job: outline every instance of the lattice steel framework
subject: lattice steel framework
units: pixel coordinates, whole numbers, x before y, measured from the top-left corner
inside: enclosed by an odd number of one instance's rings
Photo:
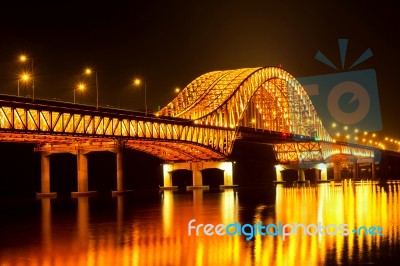
[[[217,127],[196,125],[191,121],[187,121],[170,118],[160,118],[152,115],[146,116],[142,114],[121,114],[114,110],[92,110],[87,107],[72,105],[76,108],[64,108],[59,106],[51,105],[51,102],[35,100],[35,103],[30,103],[23,99],[17,98],[17,101],[0,100],[0,140],[7,141],[20,141],[41,143],[44,149],[48,149],[52,145],[56,146],[64,145],[61,149],[65,149],[65,145],[69,145],[73,149],[94,149],[103,147],[107,149],[123,140],[126,146],[152,154],[167,161],[188,160],[200,160],[223,159],[228,155],[228,150],[232,145],[235,130]]]
[[[317,142],[291,142],[289,143],[284,143],[274,144],[273,147],[277,162],[281,164],[289,164],[296,163],[301,164],[326,162],[328,160],[332,160],[333,157],[340,155],[344,155],[350,158],[369,158],[373,159],[375,155],[375,148],[359,147],[350,146],[346,143],[339,143]]]
[[[297,163],[301,164],[312,163],[319,163],[324,161],[323,154],[321,149],[320,142],[292,142],[288,143],[274,144],[273,147],[276,159],[278,163],[282,164]]]
[[[332,141],[331,137],[324,128],[307,94],[295,78],[281,68],[273,67],[264,67],[260,68],[247,68],[234,70],[210,72],[201,76],[192,82],[171,102],[157,114],[194,120],[197,124],[217,126],[228,128],[235,128],[241,126],[313,137],[326,141]]]

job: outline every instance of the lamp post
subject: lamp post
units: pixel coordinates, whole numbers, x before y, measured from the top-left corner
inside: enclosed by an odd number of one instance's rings
[[[86,85],[85,84],[81,82],[82,83],[78,83],[76,88],[74,90],[74,103],[76,103],[76,90],[79,90],[83,92],[86,88]]]
[[[147,94],[146,81],[143,82],[144,83],[145,97],[145,111],[146,117],[148,112],[147,109]],[[142,84],[142,80],[137,78],[134,81],[134,85],[139,86],[140,86],[141,82]]]
[[[27,57],[26,55],[22,54],[21,56],[20,54],[19,61],[23,63],[25,63],[29,58],[31,61],[31,77],[30,77],[27,79],[31,78],[32,80],[32,100],[34,100],[35,93],[34,88],[35,88],[34,81],[34,62],[33,57]]]
[[[96,91],[96,108],[98,109],[99,104],[98,91],[98,84],[97,71],[94,71],[95,75],[95,79]],[[85,74],[87,75],[91,75],[92,71],[93,73],[92,69],[88,68],[85,69]]]

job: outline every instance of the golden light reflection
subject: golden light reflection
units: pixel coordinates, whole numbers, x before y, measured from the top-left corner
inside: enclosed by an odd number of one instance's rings
[[[173,233],[172,230],[172,225],[174,212],[173,203],[173,191],[168,190],[164,190],[162,196],[162,205],[163,203],[162,212],[162,216],[163,227],[163,231],[166,236],[168,236]]]
[[[38,224],[42,231],[42,241],[34,245],[14,249],[8,248],[8,257],[0,250],[1,265],[27,265],[25,258],[30,257],[29,265],[272,265],[309,265],[346,264],[351,257],[354,264],[367,262],[371,258],[395,252],[399,244],[400,199],[399,192],[400,183],[379,184],[368,181],[357,182],[347,181],[337,184],[323,184],[313,187],[306,186],[290,187],[276,186],[275,202],[249,202],[249,194],[243,195],[231,189],[220,193],[211,193],[201,190],[196,190],[191,193],[178,193],[171,191],[160,192],[160,202],[128,210],[128,198],[118,197],[116,201],[116,212],[105,220],[96,220],[93,212],[88,210],[92,207],[87,197],[78,197],[77,202],[76,220],[72,216],[71,223],[61,222],[52,215],[50,199],[43,199],[41,203],[42,224]],[[234,222],[272,224],[282,223],[321,224],[349,224],[349,228],[374,225],[383,227],[384,236],[373,236],[349,234],[348,236],[304,236],[301,232],[287,237],[284,241],[279,237],[256,235],[253,240],[246,241],[244,236],[205,236],[203,232],[200,236],[188,236],[188,222],[192,219],[196,219],[196,223],[227,224]],[[239,200],[239,196],[243,196],[243,202]]]
[[[364,226],[380,226],[384,228],[384,236],[369,236],[363,233],[359,236],[351,232],[347,237],[338,235],[332,236],[304,236],[303,234],[295,236],[291,235],[288,240],[283,241],[279,238],[275,245],[274,257],[267,262],[264,258],[263,263],[281,265],[317,265],[326,263],[328,253],[334,251],[336,263],[341,263],[349,258],[353,258],[355,254],[368,254],[376,245],[384,240],[393,243],[399,242],[399,236],[395,234],[397,225],[392,222],[399,220],[399,197],[397,192],[388,194],[388,190],[382,188],[378,185],[370,182],[344,182],[339,186],[332,186],[328,184],[322,184],[318,187],[288,188],[277,188],[276,201],[276,222],[289,223],[316,224],[321,221],[322,225],[335,224],[348,224],[350,230]],[[398,192],[398,184],[394,187]],[[391,206],[389,211],[388,206]]]
[[[52,246],[51,239],[51,198],[43,198],[41,199],[42,209],[42,240],[44,245],[44,249],[46,249],[48,253],[50,251]]]
[[[78,197],[77,199],[78,203],[77,212],[77,228],[79,241],[78,244],[81,245],[85,245],[85,243],[88,239],[89,225],[88,223],[89,219],[89,201],[88,197],[84,196],[82,197]]]

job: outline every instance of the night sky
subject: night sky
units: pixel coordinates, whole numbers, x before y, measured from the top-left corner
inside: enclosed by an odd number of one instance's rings
[[[35,83],[35,93],[37,97],[72,101],[75,82],[83,78],[83,69],[87,66],[94,68],[98,75],[100,105],[118,106],[129,109],[144,109],[144,89],[131,86],[133,77],[141,76],[146,82],[149,109],[156,109],[158,105],[163,106],[173,99],[175,86],[182,88],[197,77],[207,72],[245,67],[274,66],[280,65],[295,77],[301,77],[338,72],[313,58],[319,49],[339,67],[340,61],[337,39],[342,38],[349,39],[345,70],[369,47],[375,55],[352,70],[376,69],[383,122],[383,134],[400,137],[400,124],[395,116],[398,112],[398,78],[400,53],[399,26],[397,8],[388,4],[375,1],[344,2],[306,1],[211,1],[188,2],[164,1],[132,1],[128,4],[116,4],[109,1],[105,4],[99,2],[82,4],[63,3],[43,4],[19,2],[0,9],[0,93],[17,94],[17,73],[22,66],[17,60],[18,54],[22,52],[34,57]],[[93,78],[86,94],[77,96],[78,102],[95,104],[96,96]],[[27,88],[21,88],[21,95],[31,94]]]

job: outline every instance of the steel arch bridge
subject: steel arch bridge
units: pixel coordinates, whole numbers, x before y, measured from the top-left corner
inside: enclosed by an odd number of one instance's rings
[[[306,92],[293,76],[281,68],[273,67],[261,67],[257,68],[246,68],[233,70],[209,72],[192,81],[174,100],[156,114],[192,120],[197,124],[216,126],[234,129],[245,127],[312,137],[325,141],[333,140],[323,126]],[[232,147],[228,147],[227,151],[230,152]]]
[[[219,160],[227,158],[231,153],[235,140],[241,138],[245,129],[254,129],[269,135],[276,133],[300,137],[299,139],[279,140],[291,144],[277,143],[274,146],[278,161],[321,161],[325,159],[327,152],[323,153],[320,143],[333,143],[334,141],[323,126],[306,92],[293,76],[281,68],[275,67],[260,67],[210,72],[199,77],[186,86],[168,105],[155,114],[146,115],[142,113],[107,108],[87,106],[49,101],[7,96],[0,96],[0,140],[5,141],[33,142],[38,143],[37,151],[75,150],[79,149],[94,150],[115,149],[122,145],[154,155],[166,161],[186,161]],[[301,141],[302,137],[309,141]]]

